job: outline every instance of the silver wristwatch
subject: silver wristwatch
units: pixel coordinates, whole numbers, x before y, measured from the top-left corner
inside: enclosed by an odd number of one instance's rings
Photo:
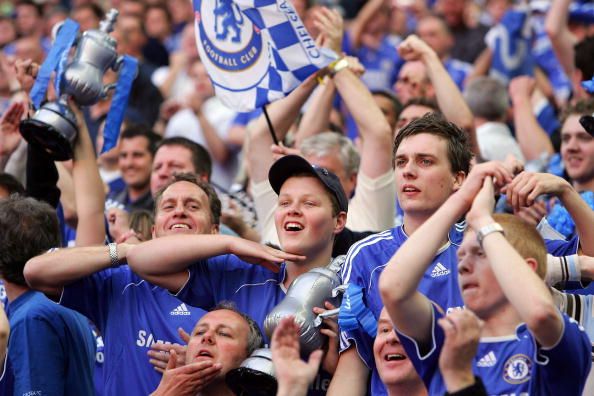
[[[486,236],[490,234],[495,232],[499,232],[505,235],[504,229],[503,228],[500,224],[496,223],[492,223],[490,224],[485,226],[479,229],[476,235],[478,243],[482,249],[483,245],[483,241]]]

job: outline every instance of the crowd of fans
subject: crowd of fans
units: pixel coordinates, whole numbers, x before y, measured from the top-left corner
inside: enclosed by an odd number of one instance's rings
[[[338,60],[303,82],[285,98],[245,114],[227,108],[217,97],[196,46],[194,5],[191,0],[16,0],[0,2],[0,296],[0,395],[232,395],[237,386],[224,378],[264,345],[270,346],[279,395],[594,395],[594,309],[590,282],[594,277],[594,98],[584,82],[594,78],[594,8],[588,2],[489,0],[290,0],[316,43],[338,54]],[[71,101],[79,129],[71,161],[56,162],[42,149],[25,141],[19,133],[19,122],[35,113],[29,94],[60,22],[71,17],[82,32],[96,28],[111,7],[120,11],[113,34],[119,53],[134,56],[139,64],[116,148],[101,154],[111,97],[84,108]],[[294,279],[311,270],[324,267],[341,255],[346,255],[339,277],[348,288],[340,308],[328,302],[312,310],[323,317],[324,348],[307,357],[300,354],[300,317],[282,319],[271,336],[262,333],[267,314],[282,301]],[[116,82],[117,72],[107,71],[104,84]]]

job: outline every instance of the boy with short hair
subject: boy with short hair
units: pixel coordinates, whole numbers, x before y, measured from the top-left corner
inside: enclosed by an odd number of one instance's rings
[[[587,336],[579,326],[556,308],[549,290],[542,280],[546,271],[546,250],[544,242],[535,229],[519,218],[509,215],[493,215],[494,199],[493,178],[499,188],[506,182],[502,175],[493,173],[467,183],[456,193],[404,243],[388,263],[380,278],[380,290],[382,298],[399,334],[400,339],[431,394],[443,394],[448,385],[439,372],[438,362],[444,342],[444,332],[458,324],[437,305],[416,290],[428,264],[441,244],[441,236],[468,208],[471,201],[472,207],[466,218],[470,227],[458,251],[458,269],[461,292],[466,308],[472,310],[484,323],[479,350],[474,360],[474,372],[481,377],[489,394],[581,394],[590,368],[590,343]]]

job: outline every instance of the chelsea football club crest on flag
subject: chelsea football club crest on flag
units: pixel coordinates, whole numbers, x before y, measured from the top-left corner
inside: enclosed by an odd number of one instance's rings
[[[304,26],[289,0],[194,0],[196,40],[200,57],[208,72],[218,97],[230,108],[244,112],[253,110],[287,95],[309,76],[330,63],[338,57],[333,52],[318,48]]]

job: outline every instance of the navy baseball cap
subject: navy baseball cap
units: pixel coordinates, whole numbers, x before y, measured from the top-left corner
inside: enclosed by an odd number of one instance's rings
[[[348,200],[338,177],[333,173],[324,168],[319,167],[311,164],[301,156],[295,155],[288,155],[281,158],[274,163],[270,169],[268,176],[269,181],[274,191],[279,194],[282,186],[287,179],[297,174],[309,174],[321,181],[324,186],[336,197],[340,211],[348,212]]]

